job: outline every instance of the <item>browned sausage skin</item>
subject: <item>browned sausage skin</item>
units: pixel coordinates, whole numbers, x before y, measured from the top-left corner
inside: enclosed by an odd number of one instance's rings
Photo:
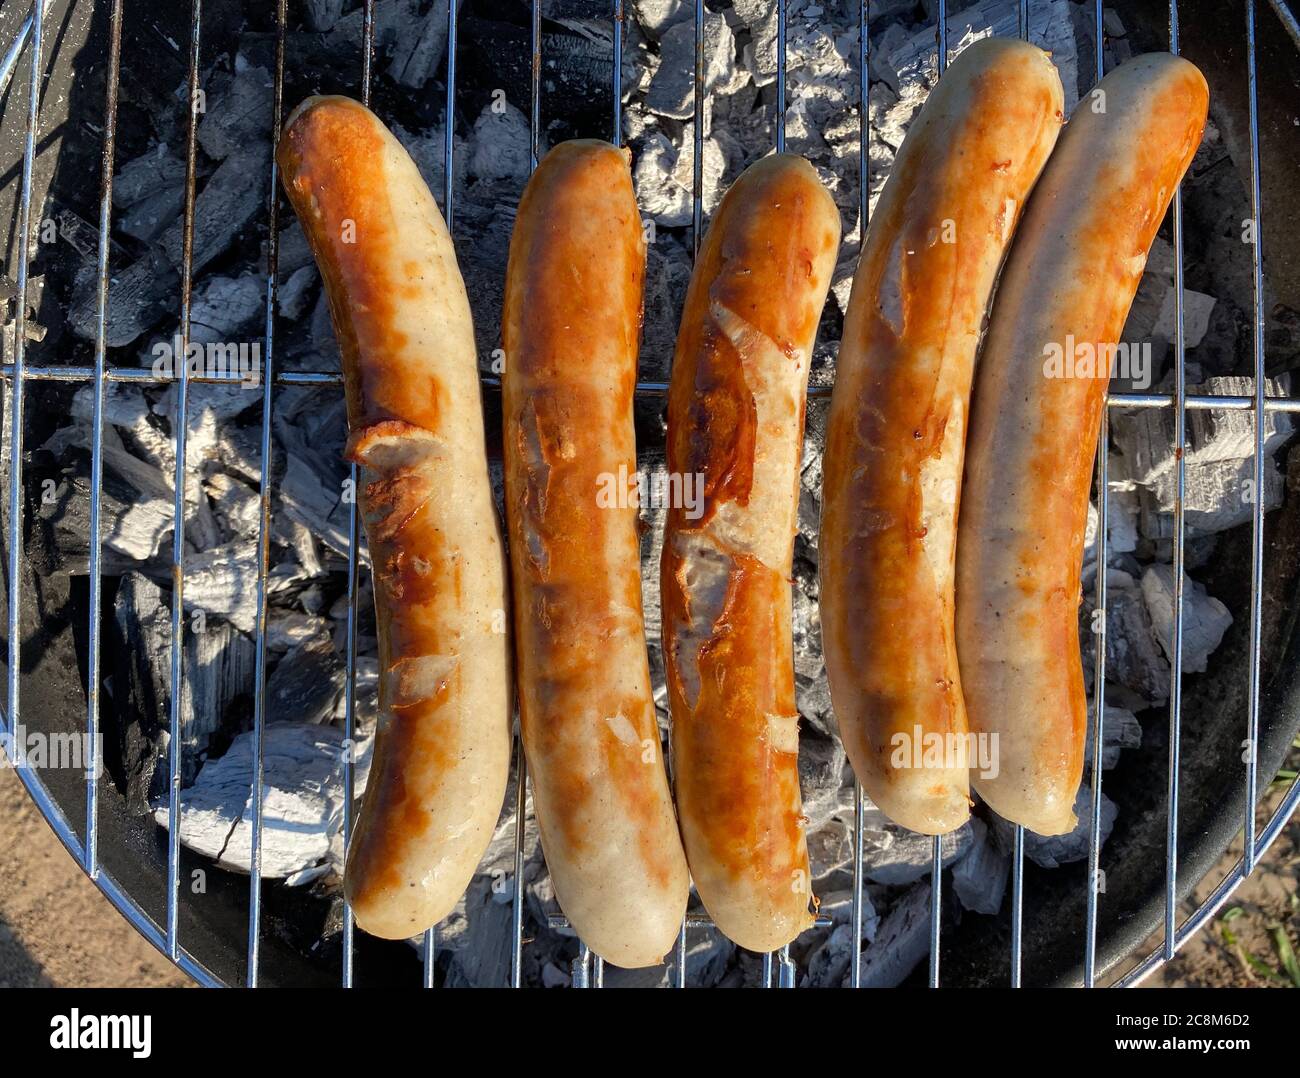
[[[870,224],[845,321],[828,426],[819,553],[822,636],[834,709],[846,751],[868,796],[894,821],[920,833],[941,834],[960,826],[969,816],[967,724],[954,632],[954,565],[957,519],[972,374],[979,338],[996,277],[1024,204],[1054,144],[1063,118],[1062,83],[1045,51],[1016,40],[984,39],[963,50],[939,82],[908,132]]]
[[[367,108],[344,97],[309,98],[289,117],[276,155],[283,185],[307,235],[322,274],[342,357],[350,432],[347,457],[361,467],[359,498],[374,574],[381,677],[378,737],[363,809],[350,845],[344,883],[358,924],[364,931],[391,939],[417,935],[449,914],[464,891],[491,837],[502,803],[509,769],[511,692],[504,559],[488,472],[471,314],[449,234],[430,193],[406,151]]]
[[[503,382],[507,507],[514,585],[520,715],[542,844],[560,904],[578,934],[598,954],[621,967],[658,964],[675,939],[688,899],[689,880],[660,748],[642,619],[636,504],[602,499],[611,477],[636,474],[633,411],[646,249],[625,152],[600,141],[581,140],[559,144],[544,158],[524,192],[511,243],[503,319],[506,364]]]
[[[1053,357],[1069,351],[1071,360],[1108,355],[1120,336],[1152,244],[1175,190],[1200,142],[1208,106],[1208,88],[1202,74],[1188,61],[1164,53],[1138,57],[1114,70],[1078,105],[1030,201],[1001,280],[977,371],[957,556],[957,636],[961,670],[972,731],[997,738],[997,776],[972,775],[978,794],[1002,816],[1043,835],[1066,833],[1076,825],[1073,804],[1082,774],[1087,708],[1078,636],[1081,566],[1093,465],[1110,372],[1107,360],[1096,377],[1083,363],[1055,364]]]
[[[671,475],[703,478],[703,503],[694,516],[681,504],[670,507],[661,567],[664,651],[673,725],[675,784],[689,863],[701,899],[721,932],[746,948],[767,952],[786,944],[811,923],[811,888],[797,764],[798,738],[791,641],[791,576],[808,362],[838,249],[839,213],[811,167],[797,156],[775,155],[750,166],[728,191],[701,247],[683,313],[672,374],[668,416],[667,466]]]

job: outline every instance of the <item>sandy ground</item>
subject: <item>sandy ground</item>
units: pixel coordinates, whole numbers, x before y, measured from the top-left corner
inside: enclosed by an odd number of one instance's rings
[[[189,985],[189,979],[139,936],[79,868],[44,821],[10,766],[0,766],[0,949],[0,987],[171,987]]]
[[[0,937],[0,987],[184,986],[190,980],[138,935],[84,875],[40,816],[12,769],[0,765]],[[1185,947],[1174,963],[1148,980],[1150,986],[1260,987],[1285,985],[1277,936],[1279,928],[1300,953],[1300,815],[1277,839],[1265,863],[1231,898],[1225,912]],[[1198,900],[1214,886],[1240,855],[1233,851],[1197,894]],[[1158,946],[1160,937],[1152,937],[1147,949]]]

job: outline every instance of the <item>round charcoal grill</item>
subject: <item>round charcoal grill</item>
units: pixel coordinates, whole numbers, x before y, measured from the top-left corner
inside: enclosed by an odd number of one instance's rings
[[[256,585],[253,686],[245,723],[251,734],[251,874],[229,872],[181,845],[178,823],[185,780],[182,692],[171,692],[151,710],[128,709],[108,630],[119,567],[103,541],[103,499],[117,495],[105,473],[107,396],[114,383],[175,387],[175,409],[184,416],[191,388],[224,376],[155,370],[115,342],[110,293],[122,280],[112,181],[127,155],[144,149],[150,93],[173,92],[188,79],[189,101],[202,103],[207,73],[239,33],[275,80],[269,131],[307,91],[352,92],[389,119],[394,108],[444,130],[442,208],[455,234],[457,100],[482,88],[457,84],[458,31],[491,13],[471,0],[448,8],[441,86],[406,98],[371,70],[381,13],[367,0],[324,37],[352,33],[355,62],[347,73],[294,70],[308,5],[202,2],[164,14],[129,0],[53,0],[0,11],[2,203],[9,220],[3,374],[7,638],[3,731],[12,756],[28,735],[87,735],[83,769],[32,761],[17,772],[49,823],[101,890],[144,936],[202,984],[435,984],[439,977],[437,928],[418,950],[357,934],[342,902],[262,878],[268,684],[267,643],[273,513],[275,398],[292,387],[337,387],[338,372],[280,367],[277,257],[287,214],[272,174],[251,229],[265,239],[257,540],[248,568]],[[1094,721],[1087,783],[1117,804],[1118,820],[1103,845],[1100,797],[1092,797],[1087,859],[1047,871],[1026,858],[1024,832],[1013,833],[1010,887],[997,915],[955,914],[937,838],[929,874],[929,954],[910,982],[949,985],[1138,984],[1209,920],[1260,860],[1300,803],[1300,782],[1263,802],[1300,725],[1300,486],[1291,475],[1280,507],[1265,514],[1263,497],[1252,498],[1249,521],[1226,532],[1198,575],[1235,619],[1205,674],[1181,675],[1185,594],[1175,587],[1169,703],[1103,779],[1101,721]],[[1177,476],[1169,553],[1179,582],[1187,553],[1184,491],[1189,412],[1251,414],[1254,477],[1264,474],[1267,416],[1300,412],[1300,400],[1267,393],[1267,294],[1284,297],[1300,277],[1300,205],[1292,182],[1300,151],[1291,121],[1300,108],[1294,74],[1300,27],[1282,0],[1132,2],[1112,5],[1155,44],[1191,56],[1209,77],[1217,117],[1248,192],[1252,316],[1238,335],[1238,368],[1253,389],[1238,396],[1203,396],[1187,390],[1183,269],[1190,227],[1178,197],[1171,208],[1176,300],[1172,387],[1112,395],[1098,459],[1100,565],[1106,562],[1109,423],[1121,411],[1162,408],[1170,414]],[[74,391],[91,388],[86,475],[72,495],[85,519],[84,561],[71,566],[52,557],[47,462],[36,450],[66,417]],[[177,272],[171,288],[182,346],[191,339],[194,284],[209,256],[204,200],[198,196],[200,103],[173,134],[185,157],[184,201],[172,239]],[[523,2],[509,42],[519,53],[510,76],[528,97],[533,166],[546,128],[575,104],[547,83],[548,5]],[[528,934],[565,924],[529,910],[523,875],[537,836],[516,825],[512,874],[501,881],[495,946],[515,987],[537,980],[527,967]],[[185,678],[187,564],[185,487],[187,423],[174,424],[168,685]],[[167,753],[158,822],[131,802],[113,759],[141,725],[163,730]],[[365,564],[354,504],[347,523],[345,685],[344,739],[354,736]],[[607,2],[606,99],[581,133],[620,141],[625,4]],[[701,234],[705,69],[704,3],[695,2],[693,236]],[[1073,3],[1080,66],[1101,75],[1106,22],[1101,2]],[[864,802],[856,790],[850,926],[862,940],[865,895]],[[75,250],[95,309],[93,342],[58,328],[76,283]],[[638,436],[646,453],[661,445],[662,380],[639,384]],[[669,960],[671,984],[692,984],[686,943],[715,930],[693,911]],[[762,956],[764,985],[795,986],[804,949]],[[965,3],[936,0],[932,8],[940,70]],[[777,0],[776,100],[786,103],[787,0]],[[574,986],[603,986],[602,962],[578,942],[572,964]],[[1104,699],[1107,652],[1104,619],[1095,636],[1094,701]],[[352,828],[353,762],[343,754],[343,836]],[[1235,838],[1245,853],[1217,885],[1209,875]],[[1042,3],[1019,2],[1014,26],[1031,38]],[[517,820],[526,820],[526,778],[520,761],[510,796]],[[501,427],[494,378],[485,374],[490,438]],[[839,32],[867,43],[868,3]],[[871,945],[853,949],[846,981],[858,986]],[[829,392],[824,382],[811,388],[810,431]],[[864,98],[872,59],[864,44],[856,53]],[[1094,606],[1107,608],[1106,573],[1098,573]],[[1199,906],[1186,901],[1202,880],[1214,887]],[[863,129],[858,164],[867,175],[870,131]],[[778,116],[774,144],[785,147],[785,115]],[[1236,235],[1198,239],[1198,245],[1241,242]],[[461,53],[462,79],[481,81]],[[861,215],[868,217],[867,185],[859,183]],[[824,915],[806,936],[830,931]]]

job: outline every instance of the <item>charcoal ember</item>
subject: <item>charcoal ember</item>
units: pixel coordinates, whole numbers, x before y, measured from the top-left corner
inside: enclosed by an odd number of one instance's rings
[[[270,720],[322,724],[333,718],[344,689],[345,675],[344,664],[327,633],[323,632],[298,644],[281,659],[267,681],[267,715]]]
[[[1092,800],[1092,789],[1084,783],[1076,794],[1074,808],[1078,821],[1071,833],[1060,836],[1041,836],[1029,831],[1025,832],[1025,852],[1027,857],[1041,867],[1050,869],[1068,863],[1084,860],[1088,855],[1090,843]],[[1102,790],[1100,802],[1100,843],[1103,847],[1112,830],[1118,813],[1117,807]],[[1012,825],[1001,822],[1008,831]]]
[[[250,633],[254,630],[257,613],[257,547],[254,541],[236,540],[227,544],[186,556],[184,567],[183,603],[188,616],[210,623],[213,618],[226,620],[243,632]],[[150,572],[161,573],[151,567]]]
[[[165,475],[171,475],[174,469],[174,444],[153,410],[153,404],[144,388],[124,383],[110,382],[104,387],[102,421],[116,427],[122,443],[132,454],[160,469]],[[76,443],[89,445],[84,433],[93,422],[95,393],[93,386],[81,386],[74,395],[71,410],[72,418],[78,422],[71,428],[76,436]]]
[[[1107,703],[1104,709],[1102,732],[1102,766],[1104,770],[1112,769],[1118,763],[1121,750],[1139,747],[1142,741],[1142,728],[1134,713],[1130,710]],[[1088,700],[1087,731],[1084,743],[1084,768],[1090,767],[1092,758],[1095,721],[1095,705],[1093,700]]]
[[[276,302],[278,313],[285,318],[295,320],[301,316],[311,302],[314,294],[313,290],[319,280],[318,272],[313,265],[304,265],[293,271],[284,283],[277,287]]]
[[[266,645],[269,651],[285,653],[312,639],[328,632],[328,623],[326,619],[316,614],[273,606],[268,611]]]
[[[666,136],[658,132],[650,132],[635,162],[633,176],[639,204],[644,214],[663,227],[680,227],[692,224],[694,200],[694,127],[692,123],[685,126],[680,150],[676,149]],[[720,202],[724,191],[723,179],[727,163],[718,139],[706,138],[703,145],[702,208],[705,215],[711,213]]]
[[[809,954],[804,964],[804,973],[799,987],[840,987],[844,982],[848,973],[853,951],[853,932],[850,924],[841,924],[834,927],[824,939]]]
[[[982,819],[973,816],[970,823],[975,840],[971,851],[956,864],[952,872],[952,888],[963,908],[978,913],[993,915],[999,913],[1005,893],[1010,867],[1010,855],[999,844]]]
[[[479,874],[471,882],[464,897],[458,905],[463,910],[464,925],[458,937],[446,984],[450,987],[500,987],[508,982],[513,940],[511,890],[497,888],[491,878]]]
[[[265,313],[265,280],[259,274],[245,274],[237,277],[209,276],[193,290],[189,341],[202,344],[237,341],[250,329],[256,327],[258,342],[261,337],[261,320]]]
[[[306,0],[305,5],[304,19],[309,29],[315,32],[324,32],[332,29],[342,15],[347,0]]]
[[[263,67],[250,64],[238,55],[234,72],[218,71],[209,79],[206,94],[205,110],[197,128],[197,139],[204,152],[215,160],[222,160],[247,143],[268,138],[273,127],[273,103],[274,83],[270,72]]]
[[[531,149],[529,123],[522,111],[507,102],[502,102],[499,108],[493,103],[485,107],[474,123],[473,150],[469,164],[469,172],[477,177],[492,180],[504,179],[525,180],[529,175]]]
[[[1182,636],[1182,671],[1201,673],[1207,669],[1208,657],[1219,645],[1227,628],[1233,623],[1232,615],[1221,601],[1209,595],[1203,584],[1193,580],[1184,573]],[[1174,622],[1174,568],[1170,565],[1155,563],[1148,567],[1141,580],[1141,588],[1157,640],[1172,665],[1173,659]]]
[[[664,32],[660,40],[661,63],[652,80],[645,101],[645,107],[658,115],[684,120],[694,116],[695,56],[695,30],[692,21],[678,23]],[[722,16],[706,10],[704,21],[704,88],[706,93],[712,93],[736,78],[737,70],[734,64],[735,46],[733,33]]]
[[[657,40],[668,30],[675,25],[686,22],[693,22],[693,8],[684,0],[631,0],[630,11],[639,24],[650,37]]]
[[[1187,412],[1184,504],[1187,535],[1194,536],[1218,532],[1252,519],[1257,484],[1254,473],[1254,414],[1247,410],[1196,410]],[[1112,434],[1126,461],[1141,502],[1140,529],[1145,538],[1167,539],[1173,536],[1173,513],[1177,490],[1177,464],[1173,449],[1175,416],[1171,409],[1134,409],[1116,414]],[[1266,512],[1281,504],[1283,481],[1275,459],[1278,450],[1294,431],[1290,415],[1268,411],[1264,417],[1265,467],[1262,496]],[[1199,390],[1209,395],[1254,396],[1253,380],[1242,377],[1210,377]],[[1269,396],[1288,396],[1289,382],[1285,379],[1268,379],[1264,392]]]
[[[348,555],[350,504],[346,499],[349,470],[342,458],[345,434],[344,403],[340,395],[332,390],[323,396],[316,389],[300,392],[283,392],[276,397],[273,427],[280,444],[276,457],[284,462],[278,493],[284,511],[321,541],[343,556]]]
[[[1160,704],[1167,700],[1170,686],[1170,667],[1156,639],[1149,611],[1141,589],[1132,575],[1120,569],[1110,568],[1107,577],[1106,652],[1106,675],[1108,692],[1112,684],[1126,687],[1149,706]],[[1086,686],[1092,692],[1094,639],[1093,628],[1094,596],[1089,592],[1080,608],[1080,638]]]
[[[102,458],[103,479],[99,521],[102,549],[110,555],[103,569],[109,572],[119,571],[150,560],[157,552],[164,537],[174,528],[175,514],[172,487],[161,471],[128,453],[111,427],[104,431]],[[85,573],[88,569],[88,545],[91,492],[89,454],[79,445],[68,449],[63,475],[50,499],[44,499],[36,515],[53,532],[50,548],[58,553],[48,570],[69,573]]]
[[[814,880],[820,880],[852,862],[854,844],[852,825],[846,820],[836,817],[831,819],[807,836],[811,872]],[[801,756],[804,751],[801,744]]]
[[[231,152],[213,173],[196,196],[192,267],[196,274],[231,246],[235,239],[263,209],[269,188],[270,146],[265,136],[260,140],[243,145]],[[159,320],[174,303],[182,260],[183,221],[173,220],[146,254],[109,279],[106,343],[113,347],[130,344]],[[92,276],[78,282],[69,310],[68,320],[77,336],[94,340],[97,326],[97,286]]]
[[[874,940],[863,950],[860,977],[861,987],[890,988],[899,986],[929,952],[929,926],[931,906],[930,883],[922,882],[914,885],[900,896],[881,920]]]
[[[844,925],[852,923],[853,899],[854,891],[848,887],[819,892],[817,896],[819,900],[818,913],[831,919],[833,925]],[[878,929],[880,917],[877,913],[869,890],[864,887],[862,894],[862,938],[868,941],[873,940]]]
[[[185,162],[164,143],[159,143],[148,152],[134,158],[125,164],[114,177],[112,199],[114,206],[119,210],[128,210],[162,190],[174,189],[182,194],[186,169]]]
[[[811,730],[805,730],[800,740],[798,767],[803,798],[803,815],[806,821],[805,828],[812,833],[830,825],[834,816],[846,807],[841,795],[846,758],[844,750],[838,739],[823,737]]]
[[[449,0],[434,0],[421,15],[418,4],[410,4],[406,10],[398,9],[408,21],[396,32],[387,74],[401,86],[417,89],[423,86],[439,68],[445,55],[448,30]],[[463,0],[456,0],[456,7],[458,12]]]
[[[645,379],[668,380],[679,321],[691,273],[690,265],[685,246],[668,232],[656,232],[647,245],[644,329],[640,352],[640,374]]]
[[[864,819],[865,874],[872,882],[894,886],[909,884],[929,875],[932,865],[933,837],[909,831],[887,820],[883,813],[868,801]],[[968,822],[956,830],[942,837],[941,848],[942,862],[945,868],[956,863],[968,853],[974,844],[972,825]]]
[[[263,788],[262,793],[261,873],[265,879],[284,880],[288,886],[300,886],[331,872],[341,876],[344,856],[342,826],[344,807],[344,747],[342,735],[336,728],[296,723],[272,723],[264,727],[262,753]],[[180,838],[182,844],[231,871],[249,872],[251,861],[253,769],[253,732],[238,735],[223,756],[205,763],[192,785],[181,793]],[[357,796],[363,794],[369,767],[369,744],[358,747],[354,779]],[[154,821],[164,829],[169,824],[166,804],[154,808]]]
[[[151,800],[165,795],[167,774],[167,738],[171,705],[171,597],[143,574],[128,571],[123,577],[114,602],[110,652],[115,658],[112,686],[116,714],[127,718],[116,725],[118,760],[130,810],[145,813]],[[225,730],[236,728],[250,712],[255,656],[253,641],[224,623],[211,623],[201,632],[185,631],[180,725],[183,784],[192,782],[210,745],[221,742]]]
[[[1042,0],[1035,4],[1029,22],[1029,40],[1049,52],[1060,73],[1065,93],[1065,114],[1070,115],[1079,97],[1080,66],[1069,0]],[[990,36],[1018,38],[1019,0],[983,0],[960,11],[948,10],[947,34],[949,61],[975,41]],[[937,52],[933,22],[928,22],[886,49],[879,49],[883,63],[891,69],[902,99],[909,98],[909,87],[922,87],[926,95],[937,79]],[[1086,80],[1090,86],[1092,80],[1090,68]]]

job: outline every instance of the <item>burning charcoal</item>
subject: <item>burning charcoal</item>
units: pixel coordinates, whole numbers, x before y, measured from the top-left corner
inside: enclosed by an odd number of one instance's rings
[[[843,984],[851,961],[853,942],[852,927],[846,923],[835,927],[830,933],[809,955],[805,964],[806,971],[801,981],[801,987],[838,987]]]
[[[1029,40],[1049,52],[1061,75],[1065,94],[1065,113],[1069,116],[1078,99],[1078,66],[1077,51],[1068,0],[1045,0],[1032,6]],[[1018,0],[981,0],[960,11],[949,10],[947,32],[949,60],[975,41],[989,36],[1018,37]],[[895,71],[900,88],[924,81],[927,93],[938,77],[934,25],[927,25],[913,33],[885,55],[885,62]]]
[[[818,909],[819,914],[830,917],[834,925],[851,924],[852,914],[853,891],[848,889],[838,889],[818,894],[820,902]],[[874,939],[879,926],[880,918],[875,909],[869,892],[865,887],[862,896],[862,938],[868,941]]]
[[[971,826],[975,839],[971,852],[956,864],[952,873],[953,891],[964,908],[977,913],[995,915],[1000,910],[1004,896],[1010,867],[1010,857],[994,840],[983,820],[972,816]]]
[[[868,879],[878,884],[897,885],[909,884],[929,875],[932,863],[933,837],[908,831],[888,821],[876,806],[869,804],[864,820],[864,844],[867,851],[865,870]],[[968,822],[955,831],[943,836],[941,848],[944,867],[951,866],[967,854],[973,845],[974,835]]]
[[[306,0],[305,22],[310,30],[317,32],[324,32],[330,30],[341,17],[346,0]]]
[[[840,797],[846,757],[839,739],[822,737],[810,730],[805,730],[800,740],[798,765],[803,798],[803,814],[807,822],[804,827],[811,833],[829,825],[832,817],[844,807]]]
[[[253,632],[257,611],[257,551],[255,542],[238,541],[185,557],[183,599],[187,613],[192,617],[196,614],[225,619],[244,632]]]
[[[284,879],[289,886],[301,885],[329,871],[341,874],[343,855],[341,832],[343,809],[343,737],[335,728],[293,723],[272,723],[263,730],[263,829],[261,841],[262,875],[267,879]],[[180,839],[186,847],[215,860],[220,867],[247,873],[251,863],[253,733],[237,736],[223,756],[204,765],[193,785],[181,794]],[[358,759],[355,771],[356,792],[360,797],[368,770],[368,756]],[[154,809],[154,820],[163,829],[169,824],[166,805]]]
[[[1168,697],[1170,678],[1169,665],[1160,649],[1142,591],[1130,574],[1118,569],[1109,569],[1108,574],[1106,653],[1108,691],[1111,683],[1129,688],[1150,705],[1163,703]],[[1081,607],[1080,636],[1086,684],[1091,692],[1094,640],[1092,630],[1093,596],[1089,593]]]
[[[144,812],[150,797],[161,796],[166,787],[166,735],[170,712],[171,599],[152,582],[132,571],[124,576],[114,604],[114,651],[118,658],[112,686],[119,714],[131,717],[119,726],[119,750],[127,784],[127,798],[134,811]],[[183,783],[191,782],[213,737],[241,716],[231,713],[239,701],[251,698],[255,652],[253,642],[227,624],[213,623],[200,632],[186,630],[181,711]]]
[[[215,160],[222,160],[246,144],[267,138],[273,124],[273,82],[270,72],[262,67],[248,65],[241,56],[237,58],[235,73],[216,72],[208,82],[206,109],[198,125],[197,139],[204,152]]]
[[[929,952],[930,883],[924,882],[915,885],[901,896],[882,919],[875,938],[863,951],[861,971],[862,987],[888,988],[897,987]]]
[[[286,281],[277,288],[277,309],[281,316],[294,321],[301,317],[312,298],[312,290],[318,279],[318,273],[314,265],[304,265],[293,271]]]
[[[690,119],[694,115],[695,55],[695,34],[693,19],[673,26],[664,33],[660,41],[661,64],[652,81],[645,100],[646,107],[654,113],[682,120]],[[710,92],[735,78],[736,69],[733,63],[735,49],[733,35],[723,16],[706,11],[704,23],[704,92]]]
[[[272,607],[268,612],[266,646],[271,651],[286,652],[307,641],[328,632],[328,622],[322,617],[312,614]]]
[[[422,16],[416,14],[417,4],[410,7],[406,16],[409,21],[396,32],[388,75],[400,85],[418,89],[426,83],[440,66],[445,54],[448,20],[448,0],[435,0]],[[457,11],[461,6],[461,0],[456,0]]]
[[[269,181],[269,144],[263,140],[238,147],[223,161],[197,195],[193,243],[193,268],[196,273],[229,247],[233,240],[264,207]],[[182,259],[182,221],[174,220],[159,238],[157,247],[121,272],[110,277],[106,341],[112,347],[130,344],[173,307]],[[89,276],[75,290],[68,321],[78,336],[94,340],[97,323],[97,291],[95,279]]]
[[[1184,575],[1182,638],[1183,642],[1182,667],[1184,672],[1205,672],[1208,657],[1219,645],[1233,619],[1225,604],[1208,594],[1204,586]],[[1148,567],[1141,581],[1141,588],[1157,639],[1171,663],[1173,659],[1174,599],[1174,571],[1172,566],[1158,563]]]
[[[1090,839],[1092,802],[1092,789],[1086,783],[1080,786],[1073,808],[1079,820],[1074,830],[1067,835],[1046,837],[1025,831],[1025,851],[1028,858],[1041,867],[1051,869],[1066,863],[1084,860],[1088,855]],[[1118,812],[1116,805],[1108,798],[1103,790],[1101,796],[1100,825],[1100,840],[1103,847],[1111,832]],[[1011,826],[1002,821],[1009,831]]]
[[[113,190],[113,205],[120,210],[128,209],[162,189],[173,188],[182,191],[185,174],[185,163],[164,144],[159,144],[148,152],[128,162],[114,177]]]
[[[1121,749],[1140,747],[1142,740],[1142,728],[1133,712],[1127,709],[1107,704],[1104,710],[1102,764],[1103,770],[1112,769],[1118,762]],[[1093,700],[1088,700],[1087,731],[1084,744],[1085,758],[1085,767],[1090,766],[1092,757],[1093,729],[1095,721],[1095,708]]]
[[[631,11],[637,21],[650,37],[657,40],[671,27],[680,23],[693,22],[692,7],[684,0],[632,0],[630,5]]]
[[[125,437],[124,446],[128,444],[133,453],[170,476],[174,468],[174,447],[170,437],[153,417],[152,404],[141,387],[111,381],[105,387],[103,402],[103,418],[105,423],[112,423]],[[93,422],[94,390],[92,386],[83,386],[74,393],[71,415],[82,424],[74,427],[80,444],[89,445],[86,427]]]
[[[459,939],[446,983],[448,987],[499,987],[507,982],[510,967],[513,936],[512,915],[509,892],[497,893],[492,879],[479,875],[472,881],[461,904],[464,909],[465,927]]]
[[[530,134],[528,120],[520,110],[504,102],[500,112],[492,105],[486,106],[475,121],[473,151],[469,167],[470,172],[479,178],[525,180],[530,170]]]
[[[1185,498],[1186,527],[1189,536],[1218,532],[1250,520],[1254,511],[1254,416],[1249,410],[1194,410],[1186,415]],[[1140,524],[1144,537],[1165,540],[1173,535],[1173,513],[1176,491],[1176,462],[1173,451],[1174,417],[1172,409],[1143,409],[1117,413],[1112,430],[1138,488],[1142,509]],[[1280,505],[1283,483],[1275,458],[1278,448],[1293,432],[1291,417],[1273,411],[1264,415],[1266,464],[1263,497],[1266,511]],[[1207,379],[1202,388],[1209,395],[1254,395],[1250,378],[1224,377]],[[1269,378],[1265,388],[1266,395],[1288,396],[1287,381]]]
[[[1204,338],[1209,327],[1210,319],[1217,301],[1215,297],[1189,289],[1184,289],[1184,320],[1185,348],[1190,349],[1197,347]],[[1177,333],[1177,294],[1171,287],[1165,293],[1152,330],[1152,335],[1174,343]]]
[[[685,124],[680,151],[676,149],[665,136],[656,132],[651,134],[635,164],[634,182],[642,212],[663,227],[687,226],[693,221],[694,183],[694,124]],[[706,138],[704,144],[704,168],[701,191],[703,211],[706,215],[712,212],[720,201],[725,187],[723,180],[726,162],[716,139]]]
[[[273,722],[286,721],[321,724],[331,720],[344,688],[345,674],[343,661],[334,648],[329,636],[323,633],[297,645],[284,656],[267,681],[267,715]]]
[[[256,339],[260,340],[261,332],[260,322],[265,312],[265,282],[259,275],[246,274],[238,277],[210,276],[194,291],[191,310],[190,341],[205,344],[212,342],[238,342],[243,332],[257,325]]]
[[[113,427],[106,427],[103,440],[103,493],[100,512],[100,525],[103,549],[122,555],[131,562],[145,562],[155,555],[163,538],[174,526],[174,501],[169,479],[159,469],[134,457],[123,446]],[[38,517],[54,526],[56,547],[60,554],[59,568],[64,572],[81,573],[87,571],[90,491],[89,467],[85,465],[69,467],[52,500],[42,502]],[[84,449],[78,448],[78,454],[84,462]]]

